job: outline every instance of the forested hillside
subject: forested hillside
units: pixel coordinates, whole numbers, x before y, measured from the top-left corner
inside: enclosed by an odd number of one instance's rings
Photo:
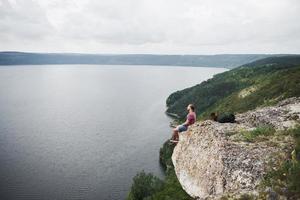
[[[296,96],[300,96],[300,56],[283,56],[281,57],[272,57],[259,60],[239,67],[223,73],[215,75],[214,77],[195,86],[171,94],[167,99],[167,113],[172,114],[180,119],[184,118],[186,114],[186,105],[193,102],[196,106],[196,110],[198,114],[199,118],[207,117],[211,112],[223,113],[221,112],[243,112],[257,107],[258,106],[272,105],[285,98]]]

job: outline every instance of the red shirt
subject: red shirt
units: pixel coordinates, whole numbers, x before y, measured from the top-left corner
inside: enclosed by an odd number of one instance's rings
[[[196,120],[196,116],[195,112],[191,112],[193,113],[188,113],[187,118],[188,122],[188,126],[194,124]]]

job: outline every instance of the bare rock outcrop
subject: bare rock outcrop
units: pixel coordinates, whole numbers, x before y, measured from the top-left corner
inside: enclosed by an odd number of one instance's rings
[[[216,199],[228,194],[255,193],[256,189],[271,162],[275,163],[286,156],[287,152],[291,151],[293,140],[289,135],[281,136],[275,135],[276,139],[271,142],[268,140],[257,142],[246,142],[242,140],[237,140],[235,136],[242,131],[252,130],[261,125],[270,125],[276,130],[281,130],[289,128],[300,122],[300,98],[291,98],[281,102],[276,106],[263,108],[236,115],[236,123],[220,123],[208,120],[203,122],[197,122],[189,128],[187,132],[180,135],[180,140],[173,152],[172,159],[177,177],[183,188],[190,196],[201,199]]]

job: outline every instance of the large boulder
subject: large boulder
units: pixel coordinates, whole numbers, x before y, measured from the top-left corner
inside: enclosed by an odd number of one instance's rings
[[[173,152],[172,159],[177,177],[183,188],[190,196],[201,199],[209,198],[214,199],[228,194],[232,195],[252,192],[256,194],[256,189],[271,163],[276,163],[283,159],[287,153],[291,151],[293,140],[289,135],[283,136],[278,139],[272,141],[272,143],[268,140],[256,142],[246,142],[242,140],[238,140],[236,136],[242,131],[252,130],[261,125],[267,125],[271,126],[276,130],[286,129],[293,126],[299,122],[300,114],[300,98],[292,98],[285,101],[281,102],[276,106],[263,108],[236,115],[236,123],[220,123],[208,120],[203,122],[198,122],[191,126],[188,131],[180,135],[180,140]]]

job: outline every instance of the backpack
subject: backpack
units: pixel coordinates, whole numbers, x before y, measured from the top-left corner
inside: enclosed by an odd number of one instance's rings
[[[235,121],[235,115],[232,113],[224,113],[220,114],[217,118],[217,121],[220,123],[234,123]]]

